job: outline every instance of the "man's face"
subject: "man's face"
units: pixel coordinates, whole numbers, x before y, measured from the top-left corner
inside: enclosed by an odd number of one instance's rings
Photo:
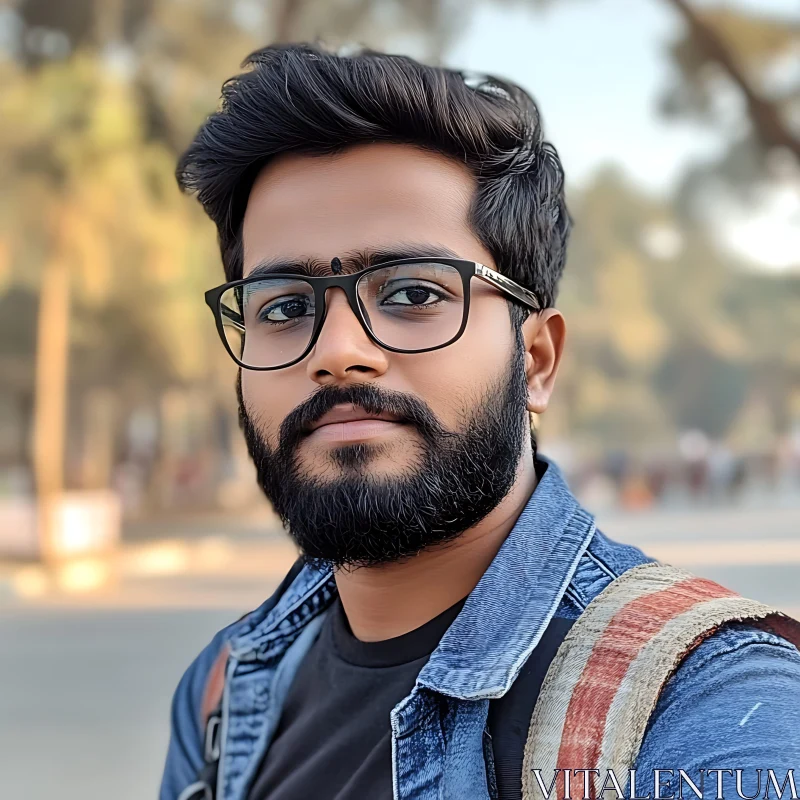
[[[300,363],[271,372],[241,371],[240,400],[243,428],[264,490],[306,555],[337,564],[378,564],[410,556],[425,547],[451,539],[478,522],[498,504],[513,485],[520,458],[528,446],[526,399],[527,391],[523,343],[516,340],[505,297],[483,281],[472,278],[469,322],[461,338],[447,347],[425,353],[407,354],[386,351],[370,340],[352,312],[341,289],[327,290],[327,318],[315,347]],[[494,268],[493,260],[467,224],[475,180],[465,167],[441,156],[404,145],[369,143],[334,156],[285,155],[271,162],[259,175],[250,194],[243,227],[243,277],[264,259],[329,262],[340,257],[345,272],[356,271],[375,252],[407,253],[409,246],[434,256],[443,249]],[[353,404],[393,415],[398,421],[364,425],[326,425],[308,434],[304,429],[330,410],[353,409]]]

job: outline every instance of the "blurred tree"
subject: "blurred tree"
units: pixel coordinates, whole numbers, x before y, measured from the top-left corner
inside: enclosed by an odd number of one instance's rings
[[[729,4],[701,5],[688,0],[660,0],[679,14],[685,27],[668,52],[677,69],[675,83],[665,92],[661,107],[666,116],[696,119],[725,133],[728,143],[717,159],[689,169],[667,211],[666,240],[680,241],[680,258],[637,259],[619,249],[630,237],[619,223],[620,206],[609,197],[614,194],[645,233],[664,224],[643,219],[649,205],[601,178],[578,201],[576,231],[563,292],[564,301],[586,299],[588,285],[598,289],[595,278],[600,275],[609,295],[593,297],[604,318],[590,323],[591,311],[585,307],[571,316],[581,350],[575,355],[582,368],[601,372],[608,396],[635,398],[637,392],[609,391],[607,381],[621,379],[631,365],[614,341],[649,352],[651,397],[657,397],[675,428],[698,427],[713,436],[724,436],[752,392],[763,398],[778,431],[786,431],[791,423],[790,402],[800,386],[797,351],[800,345],[800,274],[791,272],[776,277],[753,271],[731,252],[721,253],[713,235],[723,202],[729,211],[736,195],[751,207],[782,185],[800,193],[800,24],[795,17],[783,18]],[[628,419],[644,419],[641,392],[638,409],[628,409]],[[583,391],[601,395],[597,376]],[[601,231],[612,231],[606,237],[612,253],[597,242]],[[541,6],[557,0],[509,0]],[[650,307],[641,294],[645,284],[650,287]],[[670,336],[656,335],[655,319]],[[606,414],[611,404],[599,403]]]
[[[788,429],[788,407],[798,376],[800,278],[790,275],[778,278],[739,268],[713,244],[705,227],[682,218],[670,200],[645,196],[614,171],[605,170],[571,202],[577,223],[558,304],[570,320],[570,345],[558,388],[558,402],[567,418],[559,423],[599,447],[615,444],[634,451],[672,442],[681,430],[697,427],[713,437],[724,437],[755,386],[771,410],[778,431]]]
[[[216,96],[217,88],[244,53],[267,42],[324,38],[334,44],[366,41],[378,48],[413,33],[425,56],[436,59],[468,19],[478,0],[466,0],[457,7],[449,0],[278,0],[267,4],[256,0],[196,0],[76,0],[67,4],[44,0],[25,0],[18,5],[29,34],[20,36],[22,57],[31,65],[62,51],[46,33],[62,33],[73,50],[88,45],[114,49],[120,62],[135,74],[138,87],[147,100],[153,128],[176,143],[185,141],[188,126],[195,125],[208,108],[208,95]],[[694,5],[691,0],[659,0],[679,14],[685,25],[683,34],[669,50],[681,78],[664,97],[663,110],[669,114],[689,115],[730,128],[730,118],[718,103],[724,86],[734,87],[743,98],[751,140],[764,152],[780,147],[800,158],[800,83],[791,69],[784,69],[782,78],[779,68],[795,59],[800,36],[800,25],[796,20],[776,18],[738,7]],[[557,0],[496,0],[541,7]],[[180,96],[179,111],[168,101]]]
[[[0,350],[15,408],[26,408],[35,395],[40,485],[63,485],[60,440],[68,405],[110,396],[124,406],[147,401],[158,407],[170,386],[200,386],[214,408],[229,389],[230,371],[199,298],[220,277],[213,230],[196,205],[177,194],[172,174],[175,158],[217,100],[221,82],[235,71],[244,55],[268,42],[322,38],[335,46],[359,41],[437,61],[478,0],[423,0],[79,0],[18,0],[10,52],[17,57],[0,63],[0,219],[0,322],[20,345]],[[797,154],[800,90],[796,72],[781,80],[779,67],[795,56],[799,27],[752,12],[688,4],[690,0],[658,0],[679,12],[687,25],[669,53],[680,70],[662,105],[665,113],[701,119],[730,131],[730,147],[717,163],[691,171],[676,199],[647,197],[609,170],[571,200],[577,224],[560,302],[571,321],[571,349],[559,387],[562,426],[602,446],[671,442],[680,429],[696,426],[721,437],[748,402],[747,387],[757,385],[781,430],[788,422],[789,399],[800,384],[798,280],[788,275],[775,280],[748,272],[715,246],[705,212],[721,181],[747,189],[786,170]],[[726,89],[742,98],[743,115],[718,102]],[[125,418],[123,409],[99,415],[108,420]],[[504,0],[538,7],[546,0]]]
[[[75,404],[90,400],[92,386],[110,388],[119,405],[131,405],[149,396],[154,403],[165,385],[201,380],[208,372],[207,349],[215,339],[197,298],[212,281],[217,269],[214,236],[201,222],[202,213],[173,190],[173,156],[158,142],[146,139],[136,95],[128,80],[109,68],[103,57],[81,52],[67,61],[44,64],[32,71],[11,62],[1,62],[0,115],[6,123],[0,131],[0,237],[10,253],[4,279],[22,298],[37,290],[38,303],[9,303],[3,324],[15,331],[13,360],[20,364],[13,386],[3,386],[20,397],[33,396],[32,462],[40,500],[45,506],[63,490],[67,438],[64,431],[70,388]],[[70,450],[81,446],[73,432]],[[102,441],[94,436],[84,441]]]
[[[449,0],[278,0],[268,3],[257,0],[195,0],[77,0],[69,5],[46,0],[24,0],[18,7],[25,26],[19,37],[22,60],[31,67],[53,58],[52,35],[62,35],[72,50],[88,47],[107,51],[117,68],[128,73],[143,105],[149,135],[167,142],[174,152],[182,149],[217,98],[222,81],[232,74],[246,54],[266,43],[321,39],[336,47],[364,41],[379,48],[406,37],[420,44],[421,56],[436,60],[465,16],[455,12]],[[57,48],[57,55],[63,55],[65,48]]]
[[[729,122],[719,108],[720,78],[737,89],[742,99],[750,125],[749,135],[763,151],[782,147],[800,159],[800,127],[797,122],[800,109],[800,80],[785,77],[792,74],[790,62],[797,57],[797,49],[800,44],[800,24],[796,19],[778,18],[734,8],[729,5],[700,9],[687,0],[663,0],[680,14],[686,24],[685,34],[670,49],[682,80],[667,94],[663,107],[669,113],[690,114],[717,124]]]
[[[676,80],[662,97],[661,110],[668,116],[688,117],[715,126],[730,136],[731,150],[721,162],[727,174],[738,176],[743,184],[763,175],[763,171],[779,171],[786,162],[769,155],[778,149],[800,160],[800,71],[797,67],[800,44],[800,22],[795,14],[782,16],[727,2],[699,3],[694,0],[653,0],[673,9],[684,24],[681,34],[669,49],[668,54],[676,68]],[[542,7],[576,0],[497,0],[501,2]],[[730,93],[740,100],[737,108],[731,110]]]

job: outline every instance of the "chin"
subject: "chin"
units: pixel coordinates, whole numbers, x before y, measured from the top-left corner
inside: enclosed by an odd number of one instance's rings
[[[407,460],[401,456],[402,448],[393,447],[385,443],[358,442],[334,447],[328,454],[328,462],[341,469],[354,471],[359,473],[368,470],[370,474],[386,472],[390,473],[395,472],[398,465]]]
[[[317,451],[310,457],[297,459],[301,471],[310,477],[321,479],[335,480],[344,474],[357,475],[361,477],[388,475],[398,475],[409,470],[418,459],[412,453],[404,454],[404,448],[391,445],[387,443],[361,442],[355,442],[327,447],[324,452]]]

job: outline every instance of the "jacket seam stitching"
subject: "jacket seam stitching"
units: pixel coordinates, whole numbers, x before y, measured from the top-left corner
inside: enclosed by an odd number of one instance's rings
[[[582,595],[572,582],[565,588],[564,595],[573,601],[580,609],[585,610],[587,604]]]
[[[619,573],[614,571],[599,557],[587,549],[587,554],[591,560],[595,562],[600,569],[605,572],[607,576],[613,580],[619,577]]]
[[[726,645],[720,649],[704,654],[704,658],[691,666],[691,673],[703,668],[711,661],[717,657],[736,652],[749,646],[762,645],[770,647],[779,647],[799,655],[797,648],[789,642],[774,634],[770,634],[765,631],[748,631],[748,635],[754,635],[758,638],[752,638]],[[698,648],[705,642],[711,640],[713,636],[725,630],[733,630],[727,626],[740,621],[730,620],[711,633],[698,644]],[[774,636],[779,641],[771,641],[760,638],[762,632],[766,636]],[[679,663],[674,674],[683,666]]]

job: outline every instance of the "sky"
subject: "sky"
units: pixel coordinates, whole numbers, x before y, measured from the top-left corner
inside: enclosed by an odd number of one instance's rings
[[[634,182],[654,192],[670,191],[690,163],[712,157],[724,143],[723,134],[692,122],[666,120],[658,113],[658,100],[669,83],[671,66],[665,50],[681,30],[682,21],[663,0],[561,0],[546,11],[486,3],[480,4],[465,30],[446,55],[448,65],[498,74],[513,79],[531,92],[541,108],[547,138],[556,144],[570,182],[580,186],[601,166],[610,162],[620,165]],[[775,268],[797,263],[800,250],[800,190],[785,188],[779,198],[766,200],[763,210],[742,212],[732,207],[723,226],[728,243],[741,254]],[[800,19],[800,5],[794,0],[736,0],[736,4]]]

